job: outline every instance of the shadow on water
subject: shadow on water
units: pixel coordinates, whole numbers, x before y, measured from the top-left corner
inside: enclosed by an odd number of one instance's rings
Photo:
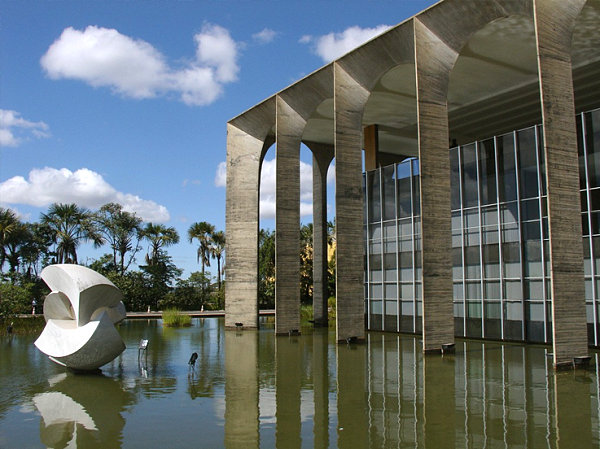
[[[75,374],[53,364],[33,347],[33,337],[12,337],[0,340],[0,448],[135,448],[140,447],[313,448],[484,447],[523,448],[598,447],[600,442],[598,354],[593,353],[591,369],[554,373],[545,347],[475,341],[458,341],[455,355],[423,356],[419,338],[370,332],[364,344],[337,345],[329,330],[304,328],[301,336],[275,337],[269,327],[256,331],[224,331],[222,319],[196,319],[190,329],[163,329],[160,320],[127,321],[119,328],[128,349],[96,375]],[[147,351],[138,351],[139,339],[149,339]],[[199,354],[195,367],[187,364],[192,352]]]

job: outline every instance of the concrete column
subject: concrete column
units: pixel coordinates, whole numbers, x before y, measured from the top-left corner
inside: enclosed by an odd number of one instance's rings
[[[328,326],[328,296],[327,292],[328,278],[328,255],[327,232],[327,171],[333,157],[333,147],[329,145],[306,143],[313,153],[313,309],[315,326]]]
[[[451,243],[450,166],[449,162],[447,92],[449,75],[457,54],[424,25],[418,19],[414,19],[417,97],[418,140],[419,148],[422,248],[422,312],[423,348],[425,352],[439,352],[444,344],[453,344],[454,338],[453,299]]]
[[[226,241],[227,266],[226,279],[225,324],[227,328],[235,328],[237,323],[246,328],[256,328],[258,324],[258,308],[257,304],[258,284],[258,237],[259,215],[259,187],[260,157],[263,145],[262,141],[246,133],[232,124],[227,124],[227,154]]]
[[[334,63],[334,99],[336,178],[336,305],[337,312],[336,321],[337,341],[344,341],[349,338],[364,339],[364,315],[365,311],[364,282],[363,204],[362,177],[362,118],[364,106],[368,98],[369,92],[352,78],[339,64]]]
[[[300,183],[300,152],[301,136],[306,122],[281,97],[277,97],[276,107],[276,228],[275,271],[276,275],[275,288],[275,333],[279,335],[287,334],[291,331],[299,331],[300,327]]]
[[[258,334],[254,332],[226,332],[225,337],[225,442],[225,448],[230,449],[260,448],[259,428],[259,399],[257,354],[258,348]]]
[[[576,19],[586,0],[535,0],[534,11],[541,99],[547,186],[551,275],[554,366],[573,364],[574,357],[588,356],[584,282],[578,155],[571,61],[571,38]]]

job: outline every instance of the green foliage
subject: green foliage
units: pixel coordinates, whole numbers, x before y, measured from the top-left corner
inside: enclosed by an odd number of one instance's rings
[[[167,327],[180,327],[191,326],[191,319],[190,315],[184,314],[178,310],[173,308],[163,311],[162,315],[163,325]]]
[[[265,229],[261,229],[259,233],[259,247],[258,300],[260,309],[272,309],[275,305],[275,233]]]
[[[32,301],[35,300],[37,304],[37,311],[42,312],[43,297],[48,293],[48,290],[40,279],[30,277],[19,273],[11,273],[4,276],[0,285],[0,317],[7,317],[19,314],[31,314],[32,310]]]
[[[309,304],[302,304],[300,308],[301,323],[303,324],[307,324],[312,321],[314,320],[314,313],[312,304],[308,305]]]
[[[12,326],[11,330],[11,334],[16,335],[38,335],[43,329],[46,323],[43,315],[36,315],[36,316],[0,318],[0,336],[4,336],[8,335],[8,329],[9,325]]]
[[[328,305],[328,320],[331,326],[331,323],[335,323],[336,315],[336,297],[334,296],[330,296],[327,301]]]
[[[193,272],[188,279],[179,279],[174,289],[165,295],[165,296],[159,303],[159,308],[163,309],[174,308],[182,310],[199,310],[209,302],[209,291],[210,281],[205,275],[200,272]]]

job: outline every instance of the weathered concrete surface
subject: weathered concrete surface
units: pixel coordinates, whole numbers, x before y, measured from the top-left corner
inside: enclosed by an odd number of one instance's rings
[[[279,95],[276,100],[276,191],[275,270],[276,274],[275,287],[275,306],[276,310],[275,327],[275,333],[281,335],[300,330],[300,185],[300,148],[302,132],[306,123],[302,117],[285,102]]]
[[[363,108],[369,93],[351,77],[336,63],[334,68],[335,90],[334,106],[335,114],[336,199],[336,314],[337,341],[344,341],[349,338],[364,339],[365,326],[364,321],[364,270],[363,219],[362,162],[362,120]]]
[[[534,1],[538,56],[540,91],[541,95],[548,206],[552,298],[553,350],[555,366],[573,363],[573,357],[588,356],[583,263],[581,212],[579,185],[579,168],[570,49],[572,32],[577,16],[585,4],[585,0],[552,0],[540,1]]]

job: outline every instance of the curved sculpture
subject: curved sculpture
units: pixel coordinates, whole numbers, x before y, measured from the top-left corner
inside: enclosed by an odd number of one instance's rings
[[[44,303],[44,314],[47,324],[39,338],[34,343],[39,350],[48,355],[50,359],[59,364],[75,370],[94,370],[111,361],[126,349],[124,343],[114,325],[127,317],[120,290],[106,278],[93,270],[79,265],[67,264],[58,264],[46,267],[40,275],[52,292],[46,296]]]

